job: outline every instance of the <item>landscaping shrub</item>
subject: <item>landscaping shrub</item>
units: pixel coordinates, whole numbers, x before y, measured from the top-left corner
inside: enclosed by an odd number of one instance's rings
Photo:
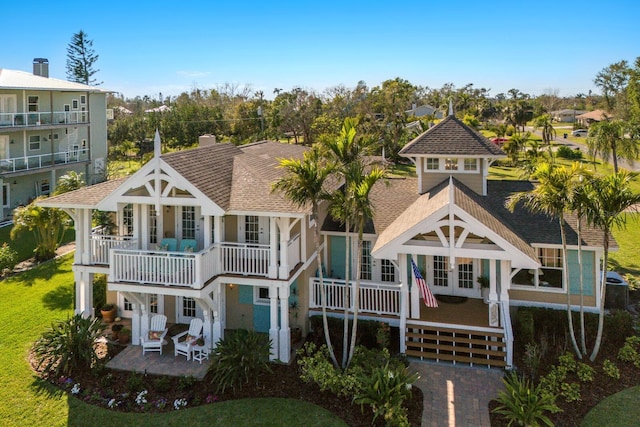
[[[519,341],[521,345],[525,346],[534,342],[534,318],[533,314],[530,310],[524,309],[519,309],[517,315],[517,326],[518,330],[517,334]]]
[[[374,421],[381,416],[387,426],[409,426],[406,409],[403,402],[410,398],[412,385],[419,377],[417,374],[409,375],[406,368],[391,363],[388,352],[383,351],[387,358],[386,363],[380,367],[375,367],[369,372],[362,372],[357,376],[360,384],[360,391],[355,394],[353,401],[358,404],[371,406],[374,416]]]
[[[136,393],[141,391],[144,387],[144,383],[142,375],[139,374],[134,371],[127,380],[127,384],[126,385],[129,392]]]
[[[606,359],[603,363],[603,370],[605,374],[611,378],[616,379],[616,380],[620,379],[620,373],[619,368],[615,365],[616,364],[608,359]]]
[[[327,347],[323,345],[318,349],[314,343],[308,342],[297,352],[299,357],[298,361],[301,371],[301,379],[308,383],[312,382],[318,385],[321,391],[328,391],[339,396],[350,396],[354,394],[358,387],[357,378],[350,372],[343,373],[340,369],[336,368],[331,361]],[[358,366],[357,359],[357,349],[354,355],[354,363],[351,364]]]
[[[257,379],[262,372],[270,371],[269,360],[271,341],[266,335],[254,331],[238,330],[228,334],[223,340],[217,342],[217,346],[213,351],[209,370],[212,375],[211,381],[216,387],[216,392],[223,392],[227,387],[240,388],[252,378]]]
[[[11,272],[15,266],[17,262],[17,252],[10,247],[5,241],[0,248],[0,276],[4,276],[6,271]]]
[[[640,337],[636,336],[631,336],[626,339],[623,347],[619,350],[618,354],[618,358],[623,361],[633,363],[635,367],[640,368],[640,355],[639,351],[640,347]]]
[[[38,368],[42,368],[46,374],[53,374],[57,376],[64,375],[68,376],[75,372],[91,369],[98,361],[94,346],[95,341],[100,337],[103,327],[99,318],[84,318],[79,313],[65,320],[54,322],[49,330],[45,331],[41,337],[35,342],[33,349],[38,362]]]
[[[558,157],[564,158],[567,159],[578,160],[582,159],[583,155],[579,148],[573,149],[567,146],[563,145],[562,145],[560,146],[559,146],[556,153]]]
[[[105,306],[107,301],[106,300],[107,285],[106,274],[95,274],[93,282],[93,307],[99,310],[100,308]]]
[[[590,366],[584,363],[580,362],[577,364],[576,374],[581,382],[589,382],[593,381],[595,370]]]
[[[533,343],[525,344],[524,364],[527,369],[529,378],[533,380],[537,377],[542,355],[537,345]]]
[[[553,425],[547,414],[549,412],[553,413],[561,411],[555,404],[555,396],[544,391],[540,384],[534,387],[528,380],[520,378],[513,371],[506,379],[502,379],[505,385],[505,390],[501,391],[497,399],[499,406],[494,409],[494,412],[504,415],[509,421],[509,426],[513,423],[523,426],[536,426],[543,423],[549,426]]]

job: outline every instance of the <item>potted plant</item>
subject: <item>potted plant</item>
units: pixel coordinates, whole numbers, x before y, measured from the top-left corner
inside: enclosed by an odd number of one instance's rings
[[[489,300],[490,285],[490,281],[488,277],[484,276],[479,276],[477,279],[477,283],[480,285],[481,289],[481,294],[483,298],[484,302],[488,304]]]
[[[108,323],[113,323],[117,313],[117,307],[113,304],[109,303],[102,306],[101,310],[101,314],[103,319],[103,322]]]
[[[122,328],[119,333],[118,335],[119,343],[122,344],[128,344],[130,340],[131,336],[131,330],[128,328]]]

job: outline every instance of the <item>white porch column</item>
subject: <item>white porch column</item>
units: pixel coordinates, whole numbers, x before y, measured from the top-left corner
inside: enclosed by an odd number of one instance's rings
[[[148,250],[149,248],[150,235],[149,218],[149,205],[143,204],[145,205],[140,205],[139,213],[140,215],[140,228],[139,247],[144,250]],[[158,239],[158,243],[159,241],[162,239]]]
[[[290,355],[291,351],[290,346],[291,338],[290,338],[289,315],[288,309],[289,305],[288,301],[290,290],[287,286],[279,287],[280,319],[281,323],[279,333],[279,358],[282,362],[287,363],[290,361]]]
[[[278,275],[279,279],[287,279],[289,275],[289,268],[288,261],[289,257],[288,252],[288,245],[290,237],[290,218],[278,218],[277,221],[278,228],[280,229],[280,240],[279,244],[280,248],[280,263]]]
[[[420,318],[420,296],[418,288],[412,280],[412,284],[410,292],[411,302],[411,318],[418,319]],[[407,272],[409,262],[407,254],[405,256],[405,265],[401,273],[401,279],[404,275],[403,281],[409,285],[409,276]],[[411,255],[415,263],[417,260],[417,255]],[[430,280],[429,279],[427,274],[426,281]]]
[[[139,244],[144,244],[142,232],[141,213],[141,204],[132,204],[133,226],[133,236],[138,240]]]
[[[497,291],[497,270],[496,266],[497,262],[495,259],[489,259],[489,277],[490,283],[489,300],[494,302],[498,300]]]
[[[212,340],[213,342],[212,333],[212,328],[211,309],[205,304],[201,304],[203,311],[203,335],[206,348],[212,348]]]
[[[400,297],[400,323],[399,327],[400,343],[399,342],[400,353],[404,353],[406,349],[405,347],[406,335],[406,322],[408,315],[408,304],[409,294],[407,278],[408,278],[406,273],[407,269],[407,254],[398,254],[399,262],[399,268],[401,288]]]
[[[134,302],[130,300],[132,307],[132,324],[131,331],[132,329],[131,337],[133,345],[140,345],[141,327],[141,320],[140,305],[138,302]]]
[[[509,299],[508,291],[510,287],[510,283],[511,263],[509,260],[502,260],[500,266],[500,295],[499,300],[504,301],[508,303]]]
[[[223,232],[224,223],[221,216],[215,216],[213,219],[213,242],[210,244],[217,244],[217,247],[215,251],[215,262],[214,273],[218,274],[222,273],[222,250],[221,246]]]
[[[93,289],[92,280],[93,276],[94,275],[82,270],[82,267],[74,267],[74,279],[76,286],[76,291],[75,312],[80,313],[85,317],[94,317],[93,302]]]
[[[203,244],[204,248],[211,246],[212,226],[212,217],[209,215],[204,215],[204,227],[203,234],[204,232],[203,240]]]
[[[269,221],[269,231],[270,229],[269,239],[270,243],[269,248],[269,257],[268,278],[278,278],[278,267],[277,263],[278,259],[277,247],[278,243],[277,238],[276,219],[270,216]]]
[[[140,332],[139,337],[146,337],[149,331],[150,325],[149,303],[150,297],[148,293],[142,296],[145,303],[140,305]]]
[[[278,298],[278,289],[273,286],[269,286],[270,310],[270,323],[269,336],[272,342],[271,349],[270,360],[277,360],[279,357],[279,341],[278,318]]]

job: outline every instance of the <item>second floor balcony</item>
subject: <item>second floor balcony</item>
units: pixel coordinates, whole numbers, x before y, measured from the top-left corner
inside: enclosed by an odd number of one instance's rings
[[[0,174],[14,173],[45,168],[79,162],[89,160],[89,149],[75,148],[74,149],[65,151],[22,157],[17,157],[6,159],[0,159]]]
[[[137,249],[138,241],[132,237],[94,234],[91,237],[91,265],[109,265],[109,281],[120,283],[131,283],[148,285],[183,286],[201,290],[212,278],[220,275],[253,276],[276,279],[287,279],[289,275],[297,266],[300,261],[300,235],[296,235],[288,242],[286,257],[287,266],[286,277],[279,277],[283,274],[278,267],[283,264],[280,253],[274,250],[268,245],[227,242],[216,243],[200,251],[194,252],[185,252],[155,249],[147,250]]]
[[[20,128],[24,127],[55,126],[74,125],[88,123],[89,119],[88,111],[51,111],[47,112],[30,112],[20,113],[16,112],[8,113],[0,113],[0,128],[11,127],[16,127]]]

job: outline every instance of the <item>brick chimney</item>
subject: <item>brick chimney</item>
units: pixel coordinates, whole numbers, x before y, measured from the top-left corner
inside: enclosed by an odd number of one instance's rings
[[[34,58],[33,63],[33,74],[39,76],[45,77],[49,78],[49,63],[48,59],[44,58]]]

